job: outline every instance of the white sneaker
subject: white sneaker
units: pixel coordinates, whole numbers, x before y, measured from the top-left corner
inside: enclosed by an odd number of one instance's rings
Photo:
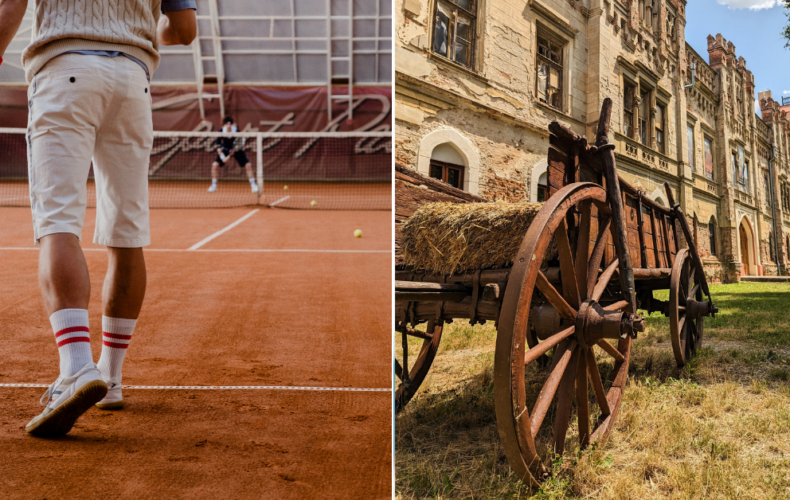
[[[208,192],[216,192],[217,190],[217,186],[216,184],[212,184],[208,189]]]
[[[55,437],[67,434],[71,429],[78,418],[106,395],[107,391],[107,386],[95,364],[89,363],[73,376],[65,378],[59,377],[42,396],[40,402],[45,408],[43,412],[28,423],[25,430],[32,435],[46,437]]]
[[[251,192],[254,193],[258,193],[258,189],[257,185],[251,184]]]
[[[107,382],[108,390],[106,396],[100,401],[96,403],[96,407],[102,410],[119,410],[123,408],[124,404],[121,390],[123,389],[120,381],[116,382],[109,380]]]

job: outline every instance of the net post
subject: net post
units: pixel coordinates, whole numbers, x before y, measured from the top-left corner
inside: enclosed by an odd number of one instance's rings
[[[257,174],[258,196],[258,203],[260,204],[263,193],[263,181],[264,183],[263,174],[262,145],[263,137],[259,132],[256,136],[256,164]]]

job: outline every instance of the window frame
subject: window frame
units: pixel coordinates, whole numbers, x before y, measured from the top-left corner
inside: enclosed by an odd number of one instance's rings
[[[709,240],[710,252],[711,256],[717,256],[717,249],[716,230],[716,226],[715,219],[711,218],[708,224]]]
[[[628,80],[624,80],[622,96],[623,108],[623,131],[625,136],[633,140],[638,140],[636,132],[635,121],[635,98],[638,87],[635,83]],[[631,89],[631,96],[630,103],[628,102],[628,90]],[[626,125],[629,125],[630,132],[626,129]],[[625,105],[630,104],[630,109]],[[628,115],[630,115],[630,120],[627,120]]]
[[[430,159],[428,176],[434,179],[440,180],[457,189],[464,190],[464,180],[465,166],[434,159]],[[459,186],[454,186],[448,181],[449,177],[448,173],[450,169],[459,171]],[[432,176],[431,168],[435,166],[442,168],[442,179]]]
[[[707,135],[703,133],[703,167],[704,171],[703,173],[706,178],[712,181],[716,180],[715,179],[715,144],[714,139],[712,139]],[[711,161],[711,168],[710,175],[708,175],[706,156],[706,143],[710,143]]]
[[[693,124],[687,124],[687,133],[688,151],[687,160],[688,160],[692,170],[692,172],[696,172],[695,159],[695,141],[696,137],[695,128]]]
[[[568,41],[552,33],[538,24],[536,29],[535,50],[535,95],[539,102],[559,111],[564,111],[564,97],[565,87],[564,87],[566,72],[565,64]],[[553,67],[558,70],[558,87],[555,94],[559,100],[556,105],[547,101],[543,101],[540,96],[538,75],[541,64],[541,60],[545,60],[550,70]],[[541,39],[545,39],[548,43],[548,48],[550,53],[558,53],[560,58],[559,63],[551,60],[551,57],[541,55]],[[550,71],[547,75],[547,93],[550,86]],[[554,44],[559,50],[552,50]]]
[[[640,109],[638,114],[639,126],[638,134],[639,138],[638,141],[644,146],[650,147],[652,150],[652,139],[651,135],[652,131],[651,122],[651,114],[653,91],[650,89],[642,89],[642,85],[639,86],[640,96],[640,102],[639,106],[644,107],[646,117],[643,117]]]
[[[475,60],[477,40],[477,27],[479,3],[482,0],[470,0],[471,11],[462,7],[457,4],[458,0],[434,0],[433,4],[430,31],[431,29],[431,36],[430,53],[446,60],[475,72]],[[468,64],[460,62],[455,59],[455,46],[457,30],[457,17],[459,11],[469,18],[469,31],[470,39],[467,41],[461,38],[462,41],[468,42]],[[447,36],[447,54],[444,55],[434,50],[437,36],[436,24],[440,4],[445,5],[449,10],[453,10],[453,19],[448,19]]]
[[[656,114],[660,116],[660,121],[657,116],[653,127],[655,131],[656,147],[659,153],[666,155],[666,118],[667,106],[661,102],[656,102]]]

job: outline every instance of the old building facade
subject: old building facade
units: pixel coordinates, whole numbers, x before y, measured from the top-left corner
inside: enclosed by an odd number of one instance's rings
[[[608,97],[615,101],[611,121],[620,175],[658,203],[667,204],[662,184],[668,181],[691,224],[710,280],[735,282],[741,275],[790,274],[790,188],[788,146],[789,116],[767,91],[758,94],[762,118],[756,114],[754,79],[743,57],[737,57],[734,45],[719,35],[707,39],[707,57],[697,54],[685,40],[686,0],[396,0],[396,160],[419,171],[491,200],[543,201],[549,123],[556,120],[589,137],[593,136],[603,100]]]

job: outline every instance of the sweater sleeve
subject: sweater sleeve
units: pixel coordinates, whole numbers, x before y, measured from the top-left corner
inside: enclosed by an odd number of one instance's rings
[[[190,9],[196,9],[196,0],[162,0],[161,5],[161,9],[163,13],[168,12]]]

